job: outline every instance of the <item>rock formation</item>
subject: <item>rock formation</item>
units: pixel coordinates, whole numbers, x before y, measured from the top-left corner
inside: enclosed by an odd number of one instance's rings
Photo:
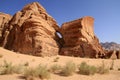
[[[118,50],[107,50],[106,52],[106,56],[104,57],[111,59],[120,59],[120,51]]]
[[[60,29],[56,22],[46,11],[39,3],[35,2],[32,3],[27,5],[22,9],[23,10],[17,12],[12,18],[11,20],[11,17],[3,17],[5,16],[2,14],[0,12],[0,15],[3,15],[3,16],[0,16],[0,25],[2,28],[1,46],[7,49],[22,53],[27,54],[29,54],[39,56],[50,56],[59,54],[59,48],[60,50],[60,54],[62,55],[66,55],[84,57],[91,57],[89,58],[103,57],[105,56],[104,51],[99,43],[99,41],[97,37],[95,36],[93,28],[94,19],[93,18],[88,16],[84,17],[83,18],[68,22],[63,24],[61,28]],[[59,38],[57,34],[57,32],[61,33],[62,34],[62,38]],[[8,22],[9,20],[9,24]],[[4,26],[4,30],[3,28]]]
[[[12,17],[11,15],[3,13],[0,12],[0,41],[2,36],[2,32],[4,28],[4,27],[8,25],[8,23]]]
[[[51,16],[47,14],[46,10],[38,3],[37,2],[33,2],[33,3],[26,5],[22,10],[17,12],[13,17],[9,23],[9,26],[7,26],[6,30],[5,30],[3,35],[4,35],[7,37],[3,39],[2,46],[10,50],[16,51],[17,52],[21,52],[21,53],[34,55],[41,56],[48,56],[57,55],[59,52],[59,46],[60,46],[58,42],[59,42],[59,38],[56,33],[59,29],[59,28],[56,22]]]
[[[86,16],[87,17],[83,17],[83,18],[68,22],[64,23],[61,28],[61,32],[64,40],[64,43],[62,48],[60,52],[60,54],[65,55],[75,56],[86,57],[94,58],[97,57],[104,57],[105,53],[104,55],[104,51],[99,43],[99,41],[97,37],[95,36],[93,28],[94,20],[92,17]]]

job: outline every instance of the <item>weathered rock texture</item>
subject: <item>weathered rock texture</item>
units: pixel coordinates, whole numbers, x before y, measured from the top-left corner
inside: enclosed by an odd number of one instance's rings
[[[8,23],[12,17],[11,15],[3,13],[0,12],[0,40],[2,36],[2,32],[4,28],[4,27],[8,25]]]
[[[106,51],[106,56],[104,57],[111,59],[120,59],[120,51],[118,50],[110,50]]]
[[[56,22],[51,16],[47,14],[46,10],[38,3],[37,2],[33,2],[33,3],[26,5],[22,10],[17,12],[13,17],[9,23],[9,25],[5,31],[4,30],[4,35],[7,36],[3,39],[3,43],[2,46],[8,49],[12,50],[26,54],[28,54],[40,56],[48,56],[57,55],[59,52],[59,42],[58,44],[59,38],[56,33],[59,29],[59,28]]]
[[[27,5],[22,9],[23,10],[17,12],[11,19],[11,16],[4,14],[6,15],[4,15],[0,13],[0,30],[2,30],[2,35],[0,42],[1,40],[1,46],[6,48],[7,49],[22,53],[27,54],[29,54],[39,56],[50,56],[59,54],[59,50],[61,47],[60,54],[65,55],[75,56],[84,57],[88,57],[92,58],[99,57],[104,57],[105,53],[101,46],[97,37],[95,36],[93,28],[94,19],[91,17],[84,17],[80,19],[65,23],[62,25],[61,30],[59,27],[56,22],[46,11],[39,3],[35,2],[32,3]],[[63,38],[59,38],[57,34],[57,32],[59,32],[62,34]]]
[[[61,32],[65,43],[64,44],[62,50],[61,48],[60,54],[65,55],[73,56],[88,57],[92,58],[99,57],[103,57],[104,55],[104,51],[99,43],[99,41],[97,37],[95,36],[93,28],[94,20],[92,17],[86,16],[87,17],[83,17],[83,18],[68,22],[63,24],[61,28]]]

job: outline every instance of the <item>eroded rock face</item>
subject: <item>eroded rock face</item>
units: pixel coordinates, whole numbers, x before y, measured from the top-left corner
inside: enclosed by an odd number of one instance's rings
[[[4,27],[8,25],[8,23],[12,17],[11,15],[3,13],[0,12],[0,40],[2,36],[2,34]]]
[[[23,10],[17,12],[12,18],[13,19],[7,17],[6,16],[4,21],[4,17],[0,18],[0,26],[6,28],[2,28],[2,35],[1,40],[2,42],[1,46],[6,48],[7,49],[22,53],[27,54],[29,54],[39,56],[50,56],[59,54],[59,50],[60,48],[60,54],[65,55],[73,56],[86,57],[95,58],[102,57],[102,58],[105,56],[104,51],[99,43],[99,41],[97,37],[95,36],[93,28],[94,20],[92,17],[87,16],[80,19],[75,20],[70,22],[64,23],[60,29],[56,22],[46,11],[39,3],[35,2],[32,3],[27,5],[22,9]],[[57,32],[61,33],[63,37],[64,38],[59,38],[57,34]],[[9,20],[9,24],[8,22]]]
[[[37,2],[33,2],[33,3],[27,5],[20,11],[19,11],[15,14],[10,22],[9,26],[8,26],[6,31],[3,33],[8,35],[7,36],[3,41],[3,45],[2,46],[8,49],[23,53],[28,54],[40,56],[48,56],[57,55],[59,52],[59,42],[58,44],[59,38],[56,33],[59,29],[59,28],[56,22],[51,16],[47,14],[46,10],[38,3]]]
[[[106,53],[105,57],[108,59],[114,59],[112,60],[116,59],[120,59],[120,51],[118,50],[107,50]]]
[[[60,54],[65,55],[75,56],[86,57],[94,58],[97,57],[104,57],[104,51],[99,43],[99,41],[97,37],[95,36],[93,28],[94,20],[92,17],[86,16],[87,17],[83,17],[83,18],[68,22],[63,24],[61,28],[61,32],[65,43],[64,44],[62,50],[61,48]]]

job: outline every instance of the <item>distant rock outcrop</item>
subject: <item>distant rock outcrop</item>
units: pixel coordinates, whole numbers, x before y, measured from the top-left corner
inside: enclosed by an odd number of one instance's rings
[[[104,42],[106,43],[101,43],[102,47],[107,50],[120,50],[120,44],[113,42]]]
[[[120,44],[113,42],[104,42],[106,43],[101,43],[102,47],[104,48],[106,52],[105,51],[106,55],[106,58],[115,59],[120,59]]]
[[[105,57],[109,59],[120,59],[120,51],[116,50],[108,50],[110,51],[106,51],[106,53]]]
[[[0,42],[1,40],[3,30],[5,27],[6,26],[7,26],[9,21],[11,20],[12,16],[8,14],[2,13],[0,11]]]
[[[104,57],[105,53],[104,55],[104,51],[99,43],[99,41],[97,37],[95,36],[93,28],[94,20],[92,17],[86,16],[87,17],[83,17],[83,18],[68,22],[63,24],[61,28],[61,32],[64,40],[64,44],[62,50],[61,48],[60,54],[65,55],[73,56],[88,57],[92,58],[99,57]]]
[[[5,30],[3,35],[7,34],[5,39],[3,40],[3,44],[2,46],[10,50],[16,51],[17,52],[21,52],[21,53],[34,55],[41,56],[48,56],[57,55],[59,52],[59,38],[56,33],[59,29],[59,28],[56,22],[51,16],[47,14],[46,10],[38,3],[37,2],[33,2],[33,3],[26,5],[22,10],[17,12],[13,17],[9,23],[9,25],[6,30]]]

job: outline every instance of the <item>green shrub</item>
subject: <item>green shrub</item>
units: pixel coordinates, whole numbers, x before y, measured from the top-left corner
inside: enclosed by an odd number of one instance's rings
[[[50,78],[50,74],[47,69],[46,66],[43,66],[39,65],[38,67],[34,68],[29,68],[25,70],[24,76],[27,78],[32,76],[33,77],[38,77],[42,79],[49,79]]]
[[[56,64],[52,65],[50,68],[50,72],[57,73],[59,73],[61,71],[62,67],[60,65]]]
[[[82,62],[79,67],[79,73],[85,75],[92,75],[96,73],[96,67],[88,65],[86,62]]]
[[[61,74],[65,76],[69,76],[73,74],[73,72],[74,74],[76,70],[76,66],[75,63],[71,62],[67,62],[65,66],[63,68],[61,72]]]

